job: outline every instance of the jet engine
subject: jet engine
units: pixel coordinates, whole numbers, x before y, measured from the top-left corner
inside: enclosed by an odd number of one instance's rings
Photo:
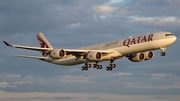
[[[89,52],[86,57],[87,60],[92,61],[98,61],[102,58],[102,54],[99,52]]]
[[[148,52],[144,52],[145,58],[145,60],[149,60],[153,58],[154,57],[154,53],[151,51],[146,51]]]
[[[145,58],[145,57],[144,53],[137,53],[129,55],[129,58],[127,58],[133,62],[140,62],[144,60]]]
[[[49,56],[54,59],[59,59],[65,56],[66,54],[67,53],[63,50],[61,49],[56,49],[52,51]]]

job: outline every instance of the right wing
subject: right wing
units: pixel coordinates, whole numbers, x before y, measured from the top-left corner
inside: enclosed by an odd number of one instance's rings
[[[52,48],[44,48],[36,47],[26,46],[14,45],[7,43],[9,42],[3,41],[7,47],[8,46],[18,48],[31,50],[40,51],[52,51],[54,49]]]

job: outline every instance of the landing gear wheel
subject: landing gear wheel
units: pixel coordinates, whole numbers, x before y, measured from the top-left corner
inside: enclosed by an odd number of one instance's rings
[[[87,71],[89,67],[90,69],[91,65],[92,64],[86,63],[85,64],[85,65],[81,67],[81,70],[84,71],[84,70]]]
[[[101,67],[98,65],[96,65],[96,69],[99,69]]]
[[[82,66],[81,69],[83,71],[86,69]]]
[[[99,65],[99,69],[102,69],[102,65]]]
[[[114,68],[116,67],[116,64],[109,64],[109,67]]]
[[[160,55],[162,56],[165,56],[167,54],[165,53],[166,47],[162,47],[161,48],[160,47],[161,51]]]
[[[106,70],[109,71],[109,67],[106,67]]]
[[[161,56],[165,56],[167,54],[165,52],[161,52],[160,54]]]
[[[108,71],[112,71],[114,69],[111,67],[106,67],[107,72]]]
[[[87,64],[87,67],[90,68],[91,68],[91,64]]]
[[[109,64],[109,67],[113,67],[113,64]]]
[[[96,68],[98,66],[95,64],[93,64],[93,68]]]
[[[89,70],[88,69],[88,67],[85,67],[85,71]]]
[[[114,67],[115,69],[116,65],[117,64],[112,63],[114,62],[116,58],[115,58],[111,60],[110,61],[109,67],[108,65],[106,69],[108,71],[112,71]]]
[[[114,65],[111,67],[116,68],[116,64],[112,64]]]

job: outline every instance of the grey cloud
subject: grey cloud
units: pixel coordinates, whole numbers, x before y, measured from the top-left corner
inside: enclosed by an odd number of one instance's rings
[[[126,0],[126,1],[118,3],[112,4],[115,6],[121,8],[118,10],[120,14],[121,13],[123,12],[121,11],[125,11],[129,13],[124,13],[122,14],[133,16],[133,15],[140,16],[152,17],[163,16],[177,16],[178,18],[179,14],[179,10],[177,5],[180,4],[173,0],[153,0],[149,1],[145,0],[135,0],[137,1],[131,0]],[[168,2],[171,1],[173,2]]]
[[[78,97],[72,97],[66,96],[68,97],[54,97],[51,99],[63,100],[73,100],[75,98],[80,98]]]
[[[39,31],[57,30],[63,28],[63,26],[67,26],[67,24],[76,23],[81,22],[92,21],[92,14],[91,7],[86,6],[88,5],[94,5],[94,2],[90,1],[86,1],[83,5],[81,0],[74,2],[76,1],[63,1],[65,0],[60,1],[56,1],[50,2],[46,0],[42,1],[35,1],[27,0],[29,1],[18,0],[20,1],[13,2],[5,1],[1,1],[1,10],[2,8],[1,15],[2,13],[1,20],[3,21],[1,24],[1,29],[2,27],[1,33],[31,33]],[[86,7],[86,9],[82,9],[85,8]]]

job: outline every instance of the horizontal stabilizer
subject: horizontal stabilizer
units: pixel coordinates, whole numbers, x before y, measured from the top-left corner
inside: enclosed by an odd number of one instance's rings
[[[47,60],[49,58],[46,57],[34,56],[21,55],[15,55],[16,57],[29,58],[38,59],[43,60]]]

